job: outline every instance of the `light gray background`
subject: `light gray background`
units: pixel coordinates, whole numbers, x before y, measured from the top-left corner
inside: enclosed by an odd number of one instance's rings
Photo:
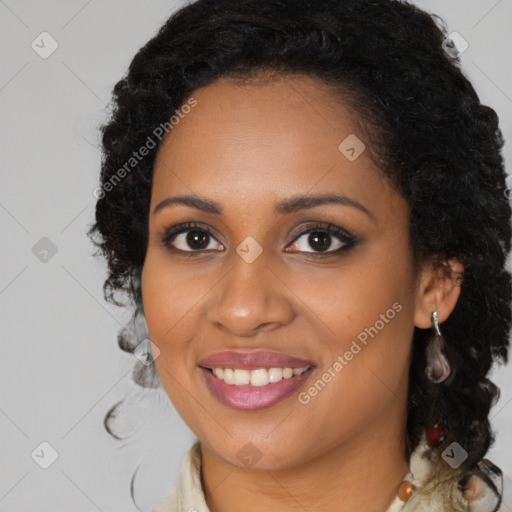
[[[195,439],[161,391],[140,391],[131,380],[133,357],[118,350],[116,334],[129,318],[129,312],[105,303],[101,294],[105,270],[101,261],[92,257],[93,249],[85,233],[92,220],[100,161],[98,125],[104,120],[112,86],[119,80],[135,53],[183,1],[56,1],[0,0],[0,39],[3,53],[0,80],[2,184],[0,191],[1,255],[0,280],[1,337],[2,341],[0,383],[0,511],[136,511],[129,495],[129,480],[140,463],[136,479],[136,498],[142,510],[150,510],[173,489],[183,455]],[[462,56],[463,68],[485,103],[497,110],[506,139],[505,158],[510,173],[512,122],[512,34],[512,0],[420,0],[416,4],[445,18],[451,31],[458,31],[470,45]],[[498,440],[487,456],[504,470],[507,493],[503,510],[512,510],[512,376],[509,366],[494,372],[494,380],[502,389],[501,399],[491,414]],[[102,429],[105,411],[126,395],[133,402],[122,416],[135,429],[129,442],[116,442]],[[48,59],[42,59],[30,46],[43,30],[49,32],[60,46]],[[58,452],[58,459],[47,469],[40,468],[30,455],[45,440]],[[42,237],[48,237],[58,250],[45,264],[31,250]],[[49,457],[49,449],[39,449],[39,460]]]

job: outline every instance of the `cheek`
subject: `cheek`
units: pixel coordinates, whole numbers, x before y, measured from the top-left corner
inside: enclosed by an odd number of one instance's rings
[[[324,368],[319,377],[338,362],[331,372],[336,375],[328,385],[334,391],[326,401],[343,402],[349,410],[379,408],[394,395],[400,395],[407,381],[411,343],[414,330],[413,318],[414,308],[414,296],[411,292],[414,285],[411,262],[405,244],[396,244],[392,252],[368,250],[351,265],[341,269],[328,284],[328,288],[318,286],[311,280],[307,296],[311,300],[310,304],[323,324],[328,326],[329,337],[325,339],[328,356],[324,360]]]
[[[172,290],[169,286],[168,281],[162,272],[162,268],[157,265],[153,257],[152,259],[149,254],[143,267],[142,278],[142,292],[145,316],[150,336],[152,340],[162,349],[161,342],[165,338],[165,334],[172,326],[172,319],[175,309],[170,305],[173,303]]]
[[[332,324],[337,331],[343,334],[330,342],[328,347],[324,347],[327,357],[323,358],[324,363],[310,384],[299,397],[301,412],[309,417],[314,418],[323,433],[329,432],[333,443],[340,438],[346,438],[356,434],[365,425],[372,424],[376,418],[400,407],[406,400],[410,353],[413,325],[409,321],[407,308],[400,301],[370,306],[366,312],[360,312],[355,303],[350,310],[354,317],[351,321],[340,316],[337,324]],[[387,321],[378,318],[381,311]]]
[[[185,362],[186,353],[184,340],[186,339],[180,332],[184,325],[180,321],[186,314],[187,307],[179,283],[175,283],[175,273],[171,274],[167,267],[155,257],[154,258],[149,250],[142,272],[142,292],[145,316],[149,335],[151,340],[161,351],[155,362],[161,382],[172,402],[180,398],[174,395],[179,394],[179,384],[187,378],[188,371]]]
[[[189,386],[190,371],[186,363],[187,355],[187,338],[183,331],[187,312],[191,307],[185,297],[183,287],[176,280],[177,273],[170,268],[169,263],[153,251],[149,250],[143,267],[141,284],[146,322],[151,341],[159,348],[160,353],[155,362],[156,368],[163,386],[169,398],[179,412],[186,415],[189,408],[188,400],[184,399],[183,386]]]
[[[303,314],[311,324],[315,324],[321,329],[323,340],[339,353],[354,339],[359,338],[363,342],[378,333],[380,338],[407,338],[409,334],[411,322],[404,322],[402,318],[412,316],[410,309],[415,300],[410,291],[413,285],[410,268],[406,259],[397,255],[393,259],[369,251],[359,253],[352,259],[346,260],[346,264],[326,274],[325,271],[290,272],[284,280],[299,298]]]
[[[142,273],[142,291],[145,315],[149,332],[155,342],[159,341],[165,345],[182,338],[173,335],[186,324],[186,315],[192,313],[201,296],[201,280],[188,277],[184,279],[183,272],[171,265],[167,259],[156,251],[149,250],[144,265]]]
[[[156,361],[156,367],[163,385],[169,397],[178,410],[186,410],[190,399],[183,389],[192,389],[200,375],[197,368],[197,361],[203,347],[198,341],[201,337],[198,333],[204,323],[205,312],[204,307],[204,298],[213,285],[206,274],[201,276],[196,273],[184,272],[183,267],[171,263],[166,255],[150,249],[147,254],[142,273],[142,291],[146,321],[150,338],[160,350],[160,354]]]

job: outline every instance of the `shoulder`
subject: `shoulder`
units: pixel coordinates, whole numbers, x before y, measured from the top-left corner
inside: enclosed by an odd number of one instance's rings
[[[152,512],[178,512],[177,489],[174,489],[165,499],[164,501],[159,504],[156,508],[154,508]]]
[[[188,450],[182,460],[178,481],[174,490],[151,512],[209,512],[208,508],[206,504],[201,482],[201,456],[200,445],[197,440]]]
[[[490,461],[483,458],[471,471],[464,470],[454,464],[450,453],[442,454],[432,448],[424,439],[410,457],[410,471],[401,484],[408,486],[410,490],[402,502],[398,498],[389,511],[411,512],[415,511],[442,512],[448,510],[455,512],[494,512],[499,510],[502,498],[503,478],[501,470]]]

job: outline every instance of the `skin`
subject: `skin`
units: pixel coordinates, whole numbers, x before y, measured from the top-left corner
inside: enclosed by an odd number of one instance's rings
[[[315,78],[297,75],[275,77],[256,84],[242,84],[222,79],[193,93],[198,105],[174,127],[161,144],[155,163],[149,222],[149,241],[142,277],[143,302],[150,337],[161,351],[155,363],[164,389],[180,415],[201,442],[203,488],[211,512],[235,512],[243,502],[245,511],[323,510],[381,512],[389,506],[408,467],[405,450],[409,358],[414,327],[431,328],[431,312],[437,307],[441,324],[454,309],[461,287],[428,263],[415,275],[409,241],[409,206],[386,181],[366,151],[351,162],[337,148],[349,134],[355,134],[368,146],[369,140],[362,130],[357,115],[341,97]],[[238,411],[221,404],[208,389],[198,364],[206,356],[225,350],[270,349],[314,361],[316,370],[299,391],[307,390],[346,351],[360,332],[372,325],[397,301],[403,308],[307,405],[299,403],[296,393],[272,407],[256,411]],[[323,252],[309,241],[304,227],[310,222],[333,222],[356,237],[357,243],[345,252],[314,258],[310,254]],[[362,204],[371,214],[349,205],[328,204],[284,215],[273,213],[274,203],[291,196],[340,193]],[[166,228],[191,220],[211,228],[215,237],[206,239],[202,254],[187,243],[184,233],[173,244],[187,253],[171,252],[159,239]],[[221,216],[174,204],[154,213],[154,207],[168,196],[195,195],[218,202],[225,213]],[[242,259],[235,250],[250,235],[264,250],[251,264]],[[236,454],[250,441],[262,455],[254,466],[247,468]],[[328,237],[330,251],[344,245],[335,235]],[[452,260],[452,270],[461,271],[461,265]]]

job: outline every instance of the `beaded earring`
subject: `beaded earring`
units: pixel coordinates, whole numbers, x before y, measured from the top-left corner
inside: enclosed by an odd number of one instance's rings
[[[440,383],[446,380],[450,375],[451,369],[443,350],[445,342],[444,338],[439,328],[438,319],[438,310],[436,309],[432,314],[432,319],[434,330],[434,335],[431,339],[427,347],[426,354],[427,364],[425,372],[429,380],[434,383]]]

